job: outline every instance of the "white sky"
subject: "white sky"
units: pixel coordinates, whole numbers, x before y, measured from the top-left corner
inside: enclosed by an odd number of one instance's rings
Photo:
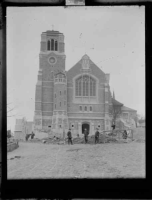
[[[137,110],[139,114],[145,115],[145,8],[137,6],[128,6],[124,7],[120,6],[100,7],[80,7],[11,7],[7,9],[7,73],[8,103],[11,102],[10,107],[16,107],[10,114],[16,116],[8,118],[8,128],[14,131],[15,119],[25,116],[28,120],[32,121],[34,116],[35,92],[35,88],[37,80],[39,65],[40,39],[41,33],[47,30],[52,30],[52,25],[54,25],[54,30],[64,33],[65,39],[66,70],[70,69],[73,65],[77,63],[86,52],[91,59],[91,60],[106,73],[110,73],[110,82],[111,92],[114,88],[116,99],[121,102],[126,106]]]

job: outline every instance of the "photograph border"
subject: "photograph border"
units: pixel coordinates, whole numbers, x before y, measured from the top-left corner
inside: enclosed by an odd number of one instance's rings
[[[47,179],[7,180],[7,140],[6,136],[7,128],[6,105],[7,97],[7,80],[6,76],[7,72],[6,57],[6,32],[7,34],[6,25],[6,11],[7,7],[14,6],[25,7],[39,6],[37,7],[46,6],[64,6],[62,5],[56,5],[49,3],[44,3],[43,0],[30,3],[27,1],[18,1],[19,2],[13,1],[6,1],[1,4],[2,11],[1,24],[1,29],[2,49],[1,54],[2,60],[0,68],[0,82],[1,80],[0,89],[0,100],[2,111],[2,113],[0,109],[0,117],[1,149],[1,164],[2,168],[1,185],[2,190],[1,194],[3,198],[13,199],[24,198],[37,198],[62,199],[85,198],[101,198],[103,199],[110,198],[114,199],[115,198],[123,199],[132,198],[142,199],[151,197],[150,187],[151,179],[151,174],[148,169],[149,167],[151,172],[150,164],[147,164],[148,160],[147,158],[148,152],[148,142],[152,141],[150,138],[151,135],[146,135],[146,178],[144,179],[129,178],[125,179],[80,179],[76,178],[70,179]],[[151,29],[152,9],[152,5],[149,3],[137,2],[131,5],[145,5],[145,17],[146,43],[146,86],[150,91],[150,74],[151,74],[149,70],[152,65],[152,43],[151,39],[152,33]],[[106,1],[105,4],[103,2],[99,5],[110,5],[113,6],[118,4],[113,2],[113,3]],[[130,5],[130,3],[123,1],[118,1],[122,5]],[[148,92],[145,97],[148,98],[148,102],[150,102],[150,96],[147,97]],[[146,116],[146,126],[147,128],[148,120]],[[86,0],[86,5],[92,6],[92,4],[89,5]],[[146,105],[147,107],[147,100]]]

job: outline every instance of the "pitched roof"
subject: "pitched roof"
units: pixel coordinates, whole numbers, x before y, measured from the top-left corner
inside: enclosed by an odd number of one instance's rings
[[[124,111],[138,111],[133,109],[132,109],[125,106],[124,105],[121,109]]]
[[[105,73],[93,62],[87,54],[84,54],[78,62],[72,67],[67,71],[67,77],[74,77],[73,74],[73,73],[77,75],[82,73],[81,69],[82,71],[83,67],[82,69],[82,63],[83,59],[88,58],[89,60],[89,70],[91,70],[91,74],[98,78],[98,79],[102,79],[104,82],[105,77]]]
[[[112,103],[115,105],[119,106],[123,106],[124,105],[116,100],[117,99],[112,98]]]

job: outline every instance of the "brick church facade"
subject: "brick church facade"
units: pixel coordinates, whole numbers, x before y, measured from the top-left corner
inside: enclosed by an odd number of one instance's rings
[[[111,118],[109,112],[109,108],[112,104],[112,97],[109,84],[110,74],[105,73],[97,66],[94,63],[89,57],[86,53],[73,67],[66,71],[66,60],[64,39],[64,35],[57,31],[52,30],[41,33],[41,41],[39,59],[39,65],[38,78],[36,86],[35,101],[34,129],[38,131],[48,131],[51,129],[52,134],[62,134],[64,129],[66,132],[70,127],[74,134],[82,134],[85,127],[89,130],[90,134],[94,134],[95,130],[97,127],[101,130],[107,130],[111,129]],[[136,111],[131,109],[132,111]]]

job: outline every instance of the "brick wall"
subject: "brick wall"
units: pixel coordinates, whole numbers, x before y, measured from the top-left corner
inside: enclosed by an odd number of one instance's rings
[[[35,99],[37,101],[41,101],[42,95],[42,87],[40,86],[36,86]]]
[[[53,94],[54,90],[53,92],[53,87],[43,87],[42,90],[42,102],[46,102],[49,103],[53,102]]]

